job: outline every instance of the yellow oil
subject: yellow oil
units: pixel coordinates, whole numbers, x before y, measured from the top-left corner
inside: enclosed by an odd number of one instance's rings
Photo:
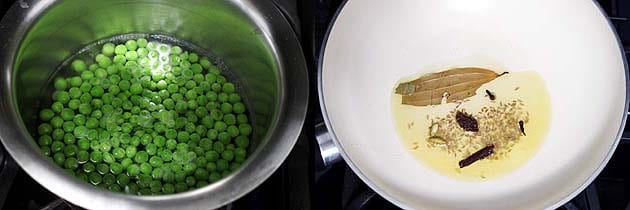
[[[410,152],[413,156],[423,164],[446,176],[458,179],[471,180],[484,180],[499,177],[514,171],[525,164],[537,152],[545,137],[549,128],[551,111],[550,101],[544,80],[539,74],[533,71],[526,71],[507,74],[481,86],[470,99],[460,103],[451,103],[432,106],[414,106],[401,104],[402,97],[392,91],[392,110],[393,120],[399,136],[406,150]],[[508,102],[518,98],[524,102],[524,108],[529,114],[529,121],[525,126],[526,136],[522,136],[506,157],[496,160],[480,160],[467,167],[460,169],[458,164],[462,158],[456,157],[442,148],[428,147],[427,141],[431,119],[444,116],[457,107],[462,108],[472,113],[478,113],[482,107],[489,106],[501,102]],[[489,90],[497,96],[494,101],[489,99],[484,90]],[[417,78],[422,75],[416,75],[409,79]]]

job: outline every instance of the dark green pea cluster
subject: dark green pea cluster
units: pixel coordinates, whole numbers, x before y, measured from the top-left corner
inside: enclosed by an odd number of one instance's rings
[[[116,45],[112,43],[102,45],[101,53],[95,56],[92,64],[79,59],[72,61],[69,67],[75,72],[74,76],[55,79],[54,84],[53,103],[39,112],[41,123],[37,129],[38,143],[43,153],[71,174],[94,185],[114,191],[140,195],[170,194],[201,187],[217,181],[239,167],[246,159],[252,128],[246,114],[246,109],[233,83],[227,81],[218,68],[207,59],[176,46],[153,42],[141,38]]]

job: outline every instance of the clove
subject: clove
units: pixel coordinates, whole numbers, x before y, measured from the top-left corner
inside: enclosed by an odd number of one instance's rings
[[[485,91],[488,96],[490,100],[495,100],[496,98],[495,94],[488,90],[485,90]]]
[[[518,123],[519,123],[520,130],[523,135],[526,136],[526,134],[524,128],[524,123],[521,119]]]

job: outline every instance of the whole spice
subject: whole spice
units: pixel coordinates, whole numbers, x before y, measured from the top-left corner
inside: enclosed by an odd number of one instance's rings
[[[487,90],[485,90],[485,91],[488,96],[490,100],[495,100],[496,98],[496,96],[491,91]]]
[[[526,134],[524,128],[524,123],[521,119],[518,123],[519,123],[520,130],[523,135],[526,136]]]
[[[478,132],[479,131],[478,124],[477,120],[475,118],[468,114],[460,111],[457,111],[455,118],[456,118],[456,121],[460,127],[466,131]]]
[[[494,145],[489,145],[478,151],[474,153],[468,157],[464,159],[459,162],[459,167],[462,168],[468,166],[477,161],[485,158],[493,154],[494,152]]]
[[[448,103],[465,99],[475,95],[477,90],[480,86],[493,80],[498,77],[507,73],[498,74],[491,70],[471,67],[469,68],[457,68],[435,73],[428,74],[409,82],[402,83],[396,88],[395,93],[402,95],[402,104],[418,106],[435,105],[441,104],[445,92],[449,94],[445,101]]]

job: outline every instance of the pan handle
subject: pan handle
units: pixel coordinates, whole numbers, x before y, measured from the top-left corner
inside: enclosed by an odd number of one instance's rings
[[[339,149],[337,147],[334,143],[332,137],[329,132],[327,127],[322,121],[315,126],[315,132],[314,130],[316,140],[318,145],[324,166],[329,166],[342,160]]]
[[[630,143],[630,129],[623,129],[625,130],[622,132],[621,141],[620,143],[625,144]],[[630,116],[630,112],[628,112],[627,115]],[[625,127],[627,128],[627,126]]]

